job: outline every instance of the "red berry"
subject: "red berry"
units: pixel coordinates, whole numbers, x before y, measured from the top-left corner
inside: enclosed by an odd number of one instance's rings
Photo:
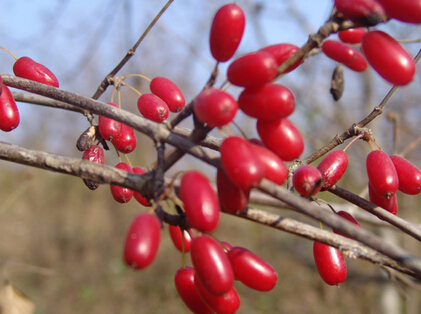
[[[308,197],[317,194],[320,190],[323,183],[322,175],[319,170],[315,167],[311,165],[302,165],[295,170],[293,176],[293,184],[294,188],[300,195]]]
[[[252,252],[242,247],[233,247],[228,252],[228,256],[234,272],[235,278],[247,286],[258,291],[270,291],[275,287],[278,277],[276,272],[272,266],[264,260]]]
[[[177,250],[178,250],[183,253],[183,240],[182,233],[183,231],[184,241],[184,252],[189,252],[190,250],[192,238],[190,235],[190,233],[186,230],[181,231],[180,227],[178,226],[169,225],[169,231],[171,239],[173,243]]]
[[[398,176],[394,165],[390,157],[384,151],[376,150],[369,153],[366,160],[367,175],[374,192],[379,196],[385,198],[389,198],[397,192],[399,184]]]
[[[118,151],[122,153],[127,154],[131,153],[136,147],[137,143],[136,135],[133,128],[130,127],[124,124],[122,124],[122,129],[121,133],[119,137],[115,138],[111,141],[114,146]]]
[[[84,160],[88,160],[92,162],[103,164],[104,164],[104,153],[103,148],[97,145],[92,145],[85,151],[84,152],[82,158]]]
[[[335,0],[335,5],[339,13],[343,15],[345,19],[349,19],[354,22],[363,25],[368,26],[372,26],[382,22],[386,21],[386,14],[384,9],[377,1],[373,0]]]
[[[144,93],[138,98],[137,105],[140,112],[145,118],[155,122],[160,123],[167,119],[169,115],[169,109],[167,104],[160,98],[154,94]]]
[[[260,49],[259,51],[263,51],[268,53],[274,56],[276,60],[277,64],[278,67],[287,60],[299,50],[299,47],[295,45],[291,44],[283,43],[279,43],[281,44],[276,44],[268,46],[265,47]],[[284,73],[286,73],[290,72],[299,66],[302,62],[302,58],[301,58],[288,68]]]
[[[376,71],[379,75],[389,82],[396,85],[405,85],[412,81],[416,70],[415,63],[409,53],[393,38],[387,34],[381,31],[372,31],[364,35],[362,42],[362,50],[368,62]]]
[[[233,61],[228,67],[227,74],[228,81],[234,85],[238,86],[249,87],[258,86],[271,81],[277,74],[277,64],[274,56],[266,52],[261,51],[257,51],[242,56]]]
[[[35,62],[35,61],[28,57],[21,57],[14,63],[13,67],[13,71],[16,76],[24,78],[55,87],[59,87],[59,83],[55,75],[47,68],[43,65],[39,63]]]
[[[396,19],[404,22],[417,24],[421,23],[421,2],[417,0],[398,0],[400,1],[392,0],[376,0],[381,4],[385,10],[388,17]]]
[[[286,87],[280,84],[268,83],[260,86],[244,89],[240,95],[238,101],[238,103],[242,111],[248,115],[257,119],[265,119],[270,120],[283,118],[292,114],[295,108],[295,98],[293,93]]]
[[[161,237],[161,222],[154,214],[146,213],[142,213],[135,217],[130,226],[126,239],[124,247],[124,260],[126,264],[136,270],[143,269],[150,265],[154,260],[157,254],[159,248]]]
[[[0,96],[0,129],[3,131],[8,132],[13,130],[19,125],[20,121],[20,117],[18,109],[15,101],[9,89],[6,85],[3,85],[2,92]]]
[[[169,111],[176,113],[180,111],[184,108],[185,104],[185,100],[184,96],[182,92],[177,85],[170,80],[164,77],[156,77],[151,80],[150,85],[150,89],[153,94],[157,96],[161,99],[168,105]]]
[[[354,28],[346,30],[340,31],[338,33],[339,39],[343,42],[349,44],[357,44],[361,43],[362,39],[362,38],[367,32],[366,28],[360,27],[356,28]]]
[[[347,220],[352,223],[356,226],[360,228],[361,228],[360,224],[355,219],[352,215],[347,212],[343,211],[338,211],[340,212],[335,213],[339,216]],[[334,229],[333,228],[333,232],[337,234],[341,235],[348,238],[352,238],[348,236]]]
[[[122,131],[122,123],[106,117],[101,115],[99,115],[98,120],[98,125],[100,133],[102,137],[103,138],[108,141],[113,141],[113,139],[117,138],[121,135]],[[117,104],[112,103],[108,103],[108,105],[118,108],[119,108]]]
[[[234,282],[234,274],[229,260],[221,245],[213,238],[207,235],[202,235],[193,239],[191,247],[191,259],[196,272],[196,276],[200,281],[209,293],[215,296],[220,296],[227,293],[232,289]]]
[[[194,282],[196,290],[201,297],[204,302],[217,314],[234,314],[238,309],[240,305],[240,301],[239,296],[235,288],[233,286],[226,294],[216,296],[209,293],[202,283],[198,279],[196,272]]]
[[[395,194],[388,198],[382,197],[376,194],[372,187],[370,181],[368,184],[369,200],[371,200],[369,201],[377,206],[381,207],[386,210],[395,215],[397,214],[398,205],[397,204],[397,199],[396,194]]]
[[[347,168],[348,164],[348,156],[344,151],[340,150],[334,150],[327,155],[320,163],[317,167],[322,175],[323,181],[322,191],[328,190],[339,181],[345,172]]]
[[[284,162],[280,158],[280,157],[273,152],[261,145],[256,145],[258,144],[251,143],[255,153],[260,161],[264,169],[264,173],[263,177],[266,179],[271,181],[281,186],[286,180],[288,175],[288,170]]]
[[[283,161],[292,161],[298,158],[304,150],[304,141],[299,131],[293,123],[287,118],[276,120],[257,120],[257,130],[260,137],[266,147],[278,155]]]
[[[220,212],[220,206],[216,195],[207,177],[199,171],[190,171],[185,173],[181,179],[180,186],[180,197],[184,205],[185,215],[191,227],[203,232],[213,232],[217,227],[219,222]]]
[[[398,177],[399,185],[398,189],[402,192],[407,194],[414,195],[419,194],[421,190],[421,171],[413,164],[404,158],[396,155],[389,156],[390,157],[396,169]]]
[[[236,100],[228,93],[222,90],[215,88],[211,87],[203,90],[196,98],[194,102],[193,109],[196,116],[202,123],[205,123],[212,127],[220,127],[229,123],[233,120],[238,110],[238,104]]]
[[[367,67],[367,63],[364,58],[361,52],[345,43],[339,41],[333,40],[327,40],[323,42],[322,49],[325,55],[334,60],[343,64],[349,68],[355,71],[360,72],[365,71]]]
[[[113,197],[117,202],[121,203],[125,203],[129,202],[133,195],[134,191],[127,188],[115,185],[110,185],[111,192]],[[132,168],[128,164],[123,162],[119,162],[115,167],[116,168],[128,172],[133,173]]]
[[[217,177],[216,181],[219,201],[223,210],[227,212],[232,214],[236,214],[244,210],[247,206],[249,199],[249,192],[241,189],[234,184],[223,171],[219,170],[217,172]]]
[[[347,272],[346,263],[342,253],[337,249],[331,246],[315,241],[313,245],[313,253],[316,266],[319,273],[321,277],[327,284],[332,285],[338,285],[343,282],[344,282],[347,276]]]
[[[150,207],[151,205],[146,198],[142,196],[139,192],[134,192],[133,195],[138,202],[142,205],[146,207]],[[143,168],[139,167],[133,167],[132,169],[133,173],[138,174],[145,174],[146,172]]]
[[[237,136],[232,136],[225,139],[220,146],[221,160],[222,165],[226,174],[229,178],[236,186],[245,191],[249,191],[253,188],[258,186],[264,174],[264,169],[259,159],[250,143],[244,138]]]
[[[212,309],[210,309],[202,299],[196,290],[194,283],[194,277],[195,271],[193,267],[188,267],[184,268],[181,268],[176,272],[174,280],[177,291],[183,301],[188,308],[195,314],[210,314],[214,313]]]
[[[219,10],[218,10],[213,19],[210,33],[210,48],[212,55],[217,61],[222,62],[229,60],[233,55],[237,49],[242,38],[245,26],[245,15],[242,9],[234,3],[223,5]]]

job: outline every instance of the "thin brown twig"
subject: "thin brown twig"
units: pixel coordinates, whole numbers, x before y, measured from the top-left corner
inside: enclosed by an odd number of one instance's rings
[[[130,59],[135,53],[140,44],[158,20],[174,0],[169,0],[151,22],[146,29],[132,48],[130,48],[125,56],[115,68],[106,76],[97,89],[96,93],[91,97],[94,99],[98,99],[110,84],[110,78],[114,77],[123,67]]]

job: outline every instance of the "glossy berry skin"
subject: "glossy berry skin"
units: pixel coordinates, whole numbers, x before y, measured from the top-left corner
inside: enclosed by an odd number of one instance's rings
[[[258,291],[269,291],[273,289],[277,282],[278,276],[274,268],[267,262],[252,252],[242,247],[233,247],[227,253],[234,272],[235,278],[247,286]]]
[[[236,186],[228,177],[223,171],[219,170],[217,172],[217,177],[216,181],[218,196],[222,209],[226,212],[233,214],[237,214],[242,211],[246,208],[249,201],[249,191],[245,191]]]
[[[268,53],[274,56],[278,67],[287,60],[299,50],[299,47],[295,45],[286,43],[280,43],[278,44],[271,45],[260,49],[259,51],[263,51]],[[284,73],[287,73],[292,71],[299,66],[302,62],[302,58],[301,58],[288,68]]]
[[[122,203],[126,203],[130,201],[133,195],[134,191],[127,188],[115,185],[110,185],[111,193],[113,197],[117,202]],[[128,164],[123,162],[119,162],[115,167],[116,168],[128,172],[132,173],[132,168]]]
[[[147,119],[155,122],[160,123],[167,119],[169,115],[169,110],[168,106],[162,99],[157,96],[153,94],[148,93],[144,93],[138,98],[137,105],[140,113]]]
[[[210,314],[214,313],[212,309],[210,309],[202,299],[196,290],[194,283],[194,277],[195,271],[193,267],[188,266],[185,268],[180,268],[176,273],[174,279],[176,289],[181,298],[190,311],[196,314]]]
[[[327,284],[332,285],[338,285],[343,282],[344,282],[347,276],[347,272],[346,263],[343,254],[337,249],[331,246],[315,241],[313,245],[313,254],[316,266],[317,269],[321,277]]]
[[[229,60],[233,56],[239,45],[242,38],[245,26],[245,15],[242,9],[237,5],[233,3],[222,6],[216,13],[212,22],[210,33],[210,47],[211,53],[215,60],[222,62]]]
[[[125,154],[129,154],[130,153],[136,148],[137,144],[137,140],[136,135],[133,128],[130,127],[124,124],[122,124],[122,131],[119,137],[113,139],[111,142],[118,151]]]
[[[295,108],[295,97],[291,90],[281,84],[268,83],[260,86],[244,89],[241,93],[238,99],[238,103],[242,111],[249,116],[259,119],[263,119],[270,120],[283,118],[292,114]]]
[[[221,245],[213,238],[207,235],[202,235],[193,239],[191,246],[191,260],[196,272],[196,277],[210,294],[216,296],[220,296],[227,293],[232,289],[234,282],[234,274],[229,260]]]
[[[338,32],[338,36],[341,41],[348,44],[357,44],[361,43],[363,37],[367,32],[366,28],[360,27],[356,28],[354,28],[341,31]]]
[[[371,152],[367,155],[366,162],[367,175],[374,192],[379,196],[385,198],[389,198],[397,192],[399,184],[398,176],[394,165],[391,159],[388,154],[380,150],[376,150]]]
[[[295,170],[293,176],[293,185],[295,190],[302,196],[308,197],[316,194],[320,191],[323,181],[322,176],[319,170],[315,167],[311,165],[302,165]]]
[[[365,71],[367,67],[367,63],[364,58],[361,52],[345,43],[339,41],[333,40],[327,40],[323,42],[322,49],[325,55],[334,60],[343,64],[352,70],[359,72]]]
[[[139,192],[134,192],[133,195],[136,200],[142,205],[146,207],[150,207],[151,205],[146,198],[142,196]],[[146,172],[143,168],[139,167],[133,167],[132,169],[133,173],[138,174],[145,174]]]
[[[256,125],[259,136],[266,147],[275,153],[284,161],[292,161],[298,158],[304,150],[304,141],[299,130],[296,127],[287,117],[279,120],[258,120]]]
[[[34,61],[30,58],[25,56],[20,58],[14,63],[13,67],[13,71],[16,76],[24,78],[55,87],[59,88],[59,83],[55,75],[47,68],[43,65]]]
[[[353,224],[359,228],[362,229],[360,225],[357,221],[352,215],[347,212],[343,211],[340,211],[335,214],[345,219]],[[334,229],[333,228],[333,232],[336,234],[338,234],[348,238],[352,238],[340,232]]]
[[[264,178],[273,182],[276,184],[281,185],[286,181],[288,174],[288,170],[284,162],[280,158],[279,156],[265,147],[264,146],[251,143],[255,153],[260,161],[263,167],[264,171]]]
[[[201,297],[204,302],[217,314],[232,314],[236,312],[240,306],[240,299],[238,294],[235,288],[233,287],[226,293],[222,295],[217,296],[213,295],[208,291],[197,277],[197,273],[196,273],[194,282],[196,290]]]
[[[373,0],[335,0],[335,4],[337,11],[343,15],[345,19],[348,19],[358,24],[365,26],[372,26],[382,22],[386,21],[386,13],[383,7],[377,1]]]
[[[399,183],[398,189],[402,192],[411,195],[415,195],[421,193],[421,171],[413,164],[404,158],[396,155],[389,156],[390,157],[394,165],[397,172]]]
[[[182,232],[179,226],[177,226],[169,225],[169,231],[171,239],[174,245],[178,251],[183,252],[183,247]],[[192,238],[187,230],[183,230],[184,240],[184,252],[188,252],[190,251]]]
[[[381,4],[385,10],[388,17],[396,19],[400,21],[409,23],[420,24],[421,22],[421,2],[417,0],[402,0],[398,1],[392,0],[376,0]]]
[[[264,169],[257,155],[256,155],[252,146],[246,139],[238,136],[232,136],[225,139],[220,146],[221,161],[224,171],[231,181],[238,187],[246,192],[259,185],[264,173]]]
[[[193,110],[198,120],[212,127],[220,127],[230,123],[234,119],[239,107],[237,102],[231,94],[220,89],[212,87],[210,87],[203,90],[196,98],[193,105]]]
[[[104,164],[104,153],[103,148],[97,145],[91,145],[83,154],[82,159],[97,163]]]
[[[154,260],[158,252],[161,239],[161,223],[155,214],[143,213],[134,218],[128,231],[124,247],[124,260],[127,265],[134,269],[138,270],[143,269],[150,265]]]
[[[388,198],[381,197],[375,193],[375,192],[372,187],[370,181],[368,184],[369,200],[371,200],[369,201],[377,206],[381,207],[386,210],[395,215],[397,214],[397,211],[398,207],[396,194],[395,194]]]
[[[181,200],[183,201],[184,207],[185,215],[191,227],[203,232],[213,232],[218,226],[220,215],[220,206],[216,195],[207,177],[199,171],[190,171],[185,173],[181,179],[179,191]]]
[[[2,90],[0,97],[0,129],[3,131],[8,132],[13,130],[19,125],[20,121],[20,115],[15,101],[9,89],[6,85],[3,85]]]
[[[98,120],[98,127],[101,135],[105,140],[110,141],[120,136],[122,132],[122,123],[118,121],[111,119],[101,115],[99,115]],[[114,107],[119,108],[117,104],[111,103],[106,103],[109,105]]]
[[[334,150],[329,153],[320,163],[317,168],[322,175],[323,181],[323,185],[321,190],[324,191],[328,190],[339,181],[344,174],[347,168],[349,159],[347,154],[341,150]]]
[[[234,60],[229,66],[227,72],[227,77],[229,82],[236,86],[249,87],[258,86],[269,82],[277,76],[277,62],[273,55],[263,51],[257,51],[242,56]]]
[[[389,35],[381,31],[371,31],[364,36],[362,42],[362,50],[368,62],[376,71],[379,75],[389,82],[396,85],[405,85],[412,81],[415,74],[416,68],[415,63],[409,53],[393,38]]]
[[[176,113],[180,111],[184,108],[185,104],[185,98],[182,92],[176,84],[170,80],[164,77],[156,77],[151,80],[149,88],[150,87],[151,93],[157,96],[164,101],[167,105],[170,111]]]

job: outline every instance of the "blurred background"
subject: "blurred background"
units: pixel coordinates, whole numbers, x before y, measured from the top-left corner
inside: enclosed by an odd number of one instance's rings
[[[189,313],[174,288],[173,276],[181,264],[181,254],[173,247],[166,227],[157,260],[148,268],[138,273],[128,269],[122,262],[122,247],[127,230],[134,216],[146,210],[134,200],[122,206],[114,201],[106,185],[95,191],[88,190],[80,179],[0,161],[0,259],[1,279],[10,281],[34,302],[36,314],[63,313]],[[79,0],[43,1],[9,1],[4,2],[0,28],[0,44],[18,56],[27,56],[45,65],[57,75],[61,88],[87,96],[92,96],[103,79],[124,56],[166,2],[162,0],[83,1]],[[237,246],[244,246],[264,258],[274,266],[279,276],[278,286],[269,293],[259,293],[237,284],[242,303],[238,313],[411,313],[420,313],[420,293],[418,287],[409,287],[397,280],[390,280],[383,269],[361,260],[347,260],[348,278],[340,288],[328,286],[321,280],[314,266],[311,241],[223,214],[216,236]],[[176,0],[153,28],[132,58],[118,75],[137,73],[148,77],[165,76],[179,85],[189,102],[202,89],[214,66],[208,45],[209,28],[215,11],[228,1],[212,1]],[[294,71],[278,81],[294,91],[297,102],[296,112],[290,118],[300,129],[306,142],[305,157],[367,115],[383,98],[391,86],[370,69],[363,73],[355,73],[345,67],[345,91],[341,101],[335,102],[329,93],[331,76],[336,63],[321,54],[316,54]],[[300,46],[326,21],[332,6],[332,0],[277,0],[245,0],[236,2],[246,13],[246,29],[237,56],[267,45],[284,42]],[[77,158],[83,156],[75,147],[77,138],[89,125],[85,117],[80,114],[18,102],[21,118],[21,125],[11,133],[0,133],[0,140],[25,147]],[[412,83],[398,90],[386,106],[385,113],[369,125],[376,139],[385,151],[391,154],[393,149],[393,125],[387,118],[387,113],[396,113],[399,120],[398,153],[421,135],[419,120],[420,78],[419,72]],[[366,143],[358,142],[347,150],[350,160],[349,170],[339,184],[357,194],[366,195],[365,157],[370,150]],[[362,226],[420,256],[420,244],[390,228],[381,228],[376,224],[361,221]],[[146,167],[155,160],[153,141],[138,133],[138,147],[129,157],[133,165]],[[417,224],[421,222],[419,196],[408,197],[398,194],[399,216]],[[399,39],[421,39],[420,28],[392,21],[377,27]],[[168,171],[168,176],[182,170],[194,168],[206,172],[213,181],[215,174],[213,169],[187,156]],[[137,113],[137,94],[128,89],[122,89],[122,108]],[[249,137],[256,137],[255,122],[239,112],[235,120]],[[13,58],[1,49],[0,73],[12,74]],[[142,92],[148,92],[148,81],[130,77],[126,82]],[[287,210],[277,210],[282,215],[318,226],[317,222]],[[406,157],[420,167],[420,150],[417,145]],[[325,192],[318,196],[338,206],[344,202]],[[118,162],[117,155],[110,151],[106,153],[106,163],[112,165]],[[420,43],[409,43],[404,46],[414,55],[419,51]],[[224,81],[227,64],[221,64],[218,85]],[[99,99],[107,103],[111,98],[111,86]],[[232,94],[237,95],[241,89],[229,88]],[[186,121],[183,125],[189,127],[192,122]]]

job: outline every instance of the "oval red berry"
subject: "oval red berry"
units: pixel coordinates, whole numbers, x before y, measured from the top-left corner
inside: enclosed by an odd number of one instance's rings
[[[154,214],[142,213],[134,218],[128,231],[124,247],[124,260],[126,264],[136,270],[143,269],[150,265],[154,260],[158,252],[161,238],[161,222]]]
[[[203,123],[205,123],[212,127],[220,127],[229,123],[233,120],[238,110],[238,104],[234,97],[228,93],[220,89],[211,87],[203,90],[196,98],[193,105],[193,110],[197,118]]]
[[[242,56],[233,61],[229,66],[227,72],[227,77],[229,82],[236,86],[249,87],[258,86],[269,82],[277,76],[277,63],[273,55],[263,51],[257,51]]]
[[[242,9],[237,5],[233,3],[222,6],[216,13],[212,22],[210,34],[210,48],[212,56],[219,62],[223,62],[229,60],[233,55],[237,49],[242,38],[245,26],[245,15]]]
[[[222,165],[226,174],[234,184],[244,191],[248,191],[253,188],[258,186],[264,174],[264,169],[259,159],[250,143],[244,138],[237,136],[232,136],[225,139],[220,146],[221,160]]]
[[[295,97],[291,90],[281,84],[268,83],[257,87],[247,88],[242,91],[239,97],[238,102],[241,110],[249,116],[259,119],[272,120],[286,117],[293,113],[295,106]]]
[[[379,75],[389,82],[396,85],[405,85],[412,81],[416,70],[415,62],[409,53],[393,38],[387,34],[381,31],[372,31],[363,36],[362,43],[362,50],[368,62],[376,71]]]
[[[2,92],[0,96],[0,129],[3,131],[8,132],[13,130],[19,125],[20,121],[20,116],[18,108],[14,99],[9,89],[6,85],[3,85]]]
[[[195,269],[192,267],[187,266],[186,268],[180,268],[176,273],[174,278],[176,289],[181,298],[190,311],[196,314],[211,314],[215,312],[207,306],[198,293],[195,287],[194,282]]]
[[[398,175],[399,185],[398,189],[402,192],[411,195],[415,195],[421,193],[421,171],[413,164],[404,158],[396,155],[389,156],[390,157],[394,165]]]
[[[338,285],[343,282],[344,282],[347,276],[347,272],[346,263],[342,253],[337,249],[331,246],[318,242],[314,242],[313,247],[313,254],[316,266],[317,269],[321,277],[327,284],[332,285]]]
[[[160,98],[154,94],[144,93],[138,98],[137,105],[140,112],[145,118],[158,123],[162,122],[168,118],[169,114],[169,109],[167,104]]]
[[[334,60],[343,64],[349,68],[355,71],[360,72],[365,71],[367,67],[367,63],[364,58],[361,52],[345,43],[339,41],[333,40],[325,40],[322,46],[322,50],[326,56]]]
[[[256,125],[258,133],[265,146],[279,156],[283,161],[292,161],[298,158],[304,150],[304,141],[298,128],[287,118],[276,120],[258,120]]]
[[[185,173],[181,179],[180,186],[180,197],[184,205],[185,215],[191,227],[203,232],[212,232],[217,228],[220,216],[220,206],[216,195],[207,177],[199,171],[190,171]]]
[[[21,57],[14,63],[13,67],[13,71],[16,76],[24,78],[55,87],[59,88],[59,83],[56,77],[48,68],[41,64],[28,57]]]
[[[234,274],[229,260],[221,245],[213,238],[207,235],[202,235],[193,239],[191,247],[191,257],[192,263],[196,271],[196,275],[202,284],[209,293],[215,296],[220,296],[230,291],[234,283]]]
[[[315,167],[311,165],[302,165],[295,170],[292,178],[293,182],[294,189],[301,195],[307,197],[312,196],[316,194],[320,191],[323,181],[322,176],[319,170]]]
[[[368,178],[372,188],[375,193],[380,197],[385,198],[389,198],[397,192],[399,185],[398,175],[397,174],[396,169],[391,159],[388,154],[380,150],[376,150],[369,153],[366,159],[366,166]]]
[[[184,108],[185,104],[185,98],[182,92],[176,84],[170,80],[164,77],[156,77],[151,80],[150,85],[150,89],[153,94],[157,96],[161,99],[168,105],[169,111],[176,113],[180,111]]]
[[[322,175],[323,181],[322,191],[328,190],[339,181],[344,174],[347,168],[348,164],[348,155],[344,151],[340,150],[336,150],[329,153],[320,163],[317,167]]]
[[[235,278],[247,286],[258,291],[269,291],[273,289],[277,282],[278,276],[274,268],[267,262],[252,252],[242,247],[233,247],[227,253],[234,272]]]

